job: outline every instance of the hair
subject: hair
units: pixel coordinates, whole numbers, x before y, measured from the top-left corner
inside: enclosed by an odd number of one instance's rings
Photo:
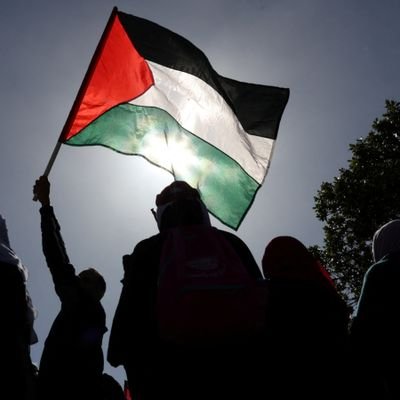
[[[105,280],[101,274],[95,269],[91,267],[86,269],[82,271],[78,275],[85,290],[86,290],[97,300],[101,300],[105,293],[106,289],[106,284]]]

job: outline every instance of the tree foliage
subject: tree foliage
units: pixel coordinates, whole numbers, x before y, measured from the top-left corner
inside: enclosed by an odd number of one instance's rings
[[[338,175],[331,183],[323,182],[315,198],[314,209],[318,219],[324,223],[324,243],[322,247],[314,246],[310,249],[320,257],[334,277],[340,290],[351,303],[357,300],[362,283],[363,276],[367,269],[372,263],[371,240],[374,233],[379,227],[390,220],[400,216],[400,103],[395,101],[386,101],[386,111],[381,118],[375,120],[372,125],[372,129],[366,137],[358,139],[355,144],[349,144],[352,155],[347,169],[341,168]]]

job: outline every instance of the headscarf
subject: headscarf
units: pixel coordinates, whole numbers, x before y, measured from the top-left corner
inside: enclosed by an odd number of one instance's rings
[[[376,262],[383,258],[387,254],[400,250],[400,219],[396,219],[387,223],[378,229],[375,233],[373,237],[372,244],[372,249],[374,262]]]
[[[289,279],[303,281],[315,282],[335,288],[335,285],[327,270],[322,265],[308,250],[300,241],[295,238],[288,236],[278,236],[269,242],[267,246],[262,261],[262,267],[265,278],[270,279]]]
[[[37,312],[32,303],[31,298],[28,291],[26,287],[26,283],[28,278],[28,271],[10,245],[7,228],[6,221],[0,213],[0,262],[15,266],[20,272],[23,278],[25,284],[25,288],[27,307],[27,313],[26,317],[30,332],[30,344],[38,343],[38,338],[35,331],[33,327],[34,319],[36,318]]]

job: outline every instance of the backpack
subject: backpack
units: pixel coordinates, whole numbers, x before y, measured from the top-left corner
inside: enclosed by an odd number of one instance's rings
[[[265,289],[260,283],[250,276],[244,264],[231,244],[219,230],[209,226],[193,225],[170,229],[163,240],[161,254],[156,306],[159,336],[162,340],[179,344],[205,344],[209,342],[215,343],[219,341],[228,342],[245,340],[262,332],[265,318]]]

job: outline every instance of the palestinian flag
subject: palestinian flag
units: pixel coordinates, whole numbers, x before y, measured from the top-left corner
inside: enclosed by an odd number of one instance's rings
[[[289,89],[240,82],[220,76],[212,67],[206,56],[188,40],[150,21],[123,13],[114,8],[60,137],[60,143],[77,146],[100,145],[124,154],[142,156],[155,165],[169,171],[176,180],[183,180],[198,189],[204,202],[211,214],[233,229],[237,229],[242,221],[266,175],[282,115],[288,100]]]

